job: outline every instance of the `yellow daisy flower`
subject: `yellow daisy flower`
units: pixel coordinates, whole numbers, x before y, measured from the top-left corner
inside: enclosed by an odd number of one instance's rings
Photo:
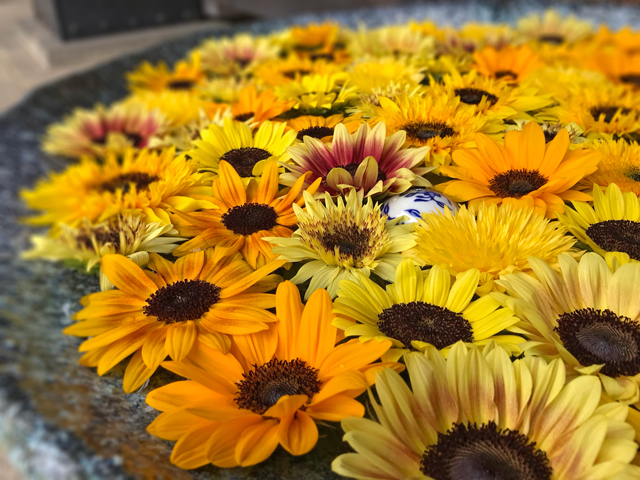
[[[182,91],[191,91],[199,85],[203,83],[205,79],[205,74],[200,65],[200,59],[198,55],[192,55],[190,59],[179,61],[171,72],[165,62],[160,62],[154,66],[148,62],[144,62],[134,71],[127,74],[126,77],[128,81],[130,90],[134,92],[147,91],[161,92],[165,90]]]
[[[374,204],[370,198],[362,206],[362,196],[351,190],[346,197],[346,201],[338,197],[335,203],[330,194],[325,193],[323,200],[313,198],[312,193],[305,191],[304,196],[306,211],[296,204],[292,205],[297,218],[298,228],[289,239],[284,236],[264,239],[276,245],[271,251],[280,259],[295,262],[305,262],[291,281],[296,284],[301,284],[311,279],[305,295],[305,300],[317,289],[326,288],[331,296],[335,297],[340,281],[346,279],[356,279],[358,271],[367,276],[373,273],[388,281],[393,281],[395,269],[402,259],[401,252],[415,245],[410,226],[398,224],[402,217],[389,221],[380,211],[380,204]]]
[[[30,208],[43,211],[41,215],[28,218],[28,222],[35,225],[56,225],[61,223],[78,228],[85,219],[100,222],[123,211],[135,209],[144,213],[148,222],[172,223],[169,212],[175,209],[190,211],[212,206],[208,202],[196,199],[197,195],[206,194],[210,187],[206,187],[204,175],[196,172],[194,161],[188,160],[183,156],[176,157],[173,147],[158,152],[144,150],[139,153],[129,150],[121,157],[110,153],[101,164],[89,157],[59,173],[51,173],[48,179],[41,179],[32,190],[25,190],[20,193]]]
[[[623,263],[610,258],[611,266],[598,254],[592,252],[584,254],[579,263],[568,254],[559,255],[561,273],[556,272],[543,260],[534,257],[530,258],[530,265],[538,279],[520,274],[505,275],[498,281],[506,290],[506,294],[494,294],[496,299],[513,310],[522,321],[513,329],[525,334],[529,340],[521,345],[526,355],[541,356],[548,360],[559,358],[563,361],[570,376],[583,375],[601,380],[606,395],[609,399],[627,404],[640,403],[640,262]]]
[[[435,213],[425,214],[419,222],[414,224],[417,237],[416,246],[403,254],[421,265],[439,266],[455,276],[472,268],[477,268],[480,272],[478,295],[483,295],[498,287],[494,282],[502,275],[516,271],[531,272],[527,259],[531,256],[538,256],[556,267],[558,254],[570,251],[576,240],[566,234],[566,229],[558,222],[552,222],[536,214],[532,208],[522,208],[511,205],[480,204],[476,206],[462,206],[457,213],[453,214],[447,209],[444,214]]]
[[[591,200],[587,194],[572,189],[581,179],[595,171],[600,160],[598,152],[587,148],[570,149],[569,133],[562,129],[548,144],[542,129],[536,122],[528,122],[521,131],[511,130],[505,135],[504,145],[482,134],[477,134],[475,138],[477,149],[457,150],[453,156],[454,166],[442,166],[440,172],[455,179],[435,186],[438,190],[460,202],[470,201],[472,205],[488,202],[534,207],[537,213],[552,218],[564,210],[564,200]]]
[[[372,123],[385,122],[388,134],[392,134],[400,130],[406,130],[406,146],[430,146],[426,163],[432,165],[448,165],[451,160],[451,154],[458,149],[473,146],[474,142],[474,135],[478,132],[490,134],[496,134],[502,132],[504,128],[500,119],[487,116],[481,116],[471,109],[465,108],[458,97],[453,96],[447,97],[436,95],[426,95],[425,97],[417,96],[400,96],[394,101],[384,97],[380,97],[380,106],[376,108],[376,115]]]
[[[194,158],[202,169],[218,174],[221,159],[228,162],[242,178],[250,178],[261,173],[267,163],[273,160],[284,161],[289,157],[285,150],[295,141],[296,133],[292,131],[285,132],[286,124],[266,121],[254,133],[250,127],[244,123],[225,118],[222,125],[212,124],[206,129],[200,132],[200,139],[193,142],[194,148],[186,153],[189,157]]]
[[[340,283],[334,306],[336,317],[333,324],[344,331],[346,337],[358,336],[362,342],[372,339],[392,341],[394,357],[385,357],[397,359],[403,354],[411,350],[424,350],[431,344],[445,353],[458,341],[485,345],[494,340],[508,349],[513,354],[519,354],[518,344],[522,342],[522,337],[511,335],[498,335],[519,321],[509,309],[501,308],[498,302],[489,296],[473,301],[480,275],[476,268],[460,274],[452,284],[449,272],[436,266],[425,273],[409,259],[404,259],[395,271],[395,281],[384,289],[365,276],[360,276],[359,281],[345,280]]]
[[[573,202],[574,209],[567,208],[564,215],[560,214],[558,218],[567,228],[574,235],[582,242],[586,244],[602,256],[609,252],[620,252],[627,255],[633,260],[640,261],[640,208],[640,199],[632,192],[627,192],[623,194],[618,186],[612,183],[606,189],[604,194],[601,187],[595,185],[593,189],[593,207],[584,202]]]
[[[259,181],[252,179],[245,185],[240,176],[229,163],[223,160],[220,164],[220,175],[213,183],[211,197],[205,197],[217,208],[191,213],[176,212],[182,217],[183,222],[176,226],[180,233],[187,237],[195,237],[178,247],[174,252],[174,256],[181,256],[200,249],[213,247],[223,255],[240,251],[242,255],[252,268],[259,268],[276,259],[276,254],[272,252],[272,245],[265,241],[266,237],[290,237],[293,232],[291,228],[297,221],[293,208],[303,205],[305,200],[300,194],[304,187],[306,176],[302,176],[285,192],[278,192],[278,164],[273,161],[268,163]],[[312,195],[319,186],[319,179],[305,190]]]
[[[144,271],[130,259],[120,255],[108,255],[102,258],[102,271],[117,289],[91,294],[82,299],[83,309],[73,316],[78,322],[64,330],[66,334],[89,338],[80,345],[79,352],[86,352],[80,360],[81,365],[96,367],[99,375],[103,375],[127,357],[133,354],[125,371],[122,388],[128,393],[136,390],[152,375],[168,354],[175,361],[184,359],[196,344],[202,342],[211,347],[227,352],[230,347],[229,335],[244,335],[268,329],[268,324],[277,321],[277,317],[266,309],[275,307],[275,295],[263,293],[274,289],[281,278],[270,274],[285,262],[275,262],[255,271],[237,254],[218,259],[212,250],[195,252],[180,259],[174,264],[155,254],[151,254],[148,267],[153,271]]]
[[[335,345],[340,338],[336,328],[332,326],[331,299],[325,290],[317,290],[303,306],[297,286],[285,281],[277,288],[275,305],[278,321],[267,331],[245,336],[235,336],[231,352],[226,355],[199,342],[197,354],[180,361],[166,362],[162,365],[177,374],[190,379],[169,384],[150,392],[146,398],[147,403],[162,412],[148,428],[149,432],[163,439],[177,441],[171,456],[171,462],[184,469],[192,469],[210,463],[223,468],[254,465],[267,459],[280,444],[291,455],[302,455],[313,449],[319,438],[316,422],[340,420],[347,417],[362,417],[365,411],[364,406],[354,399],[373,383],[375,372],[387,367],[402,370],[402,365],[390,362],[376,362],[390,347],[392,343],[372,341],[363,343],[356,340]]]
[[[102,257],[111,254],[120,254],[132,260],[139,266],[145,266],[149,259],[149,252],[170,254],[184,238],[177,237],[178,233],[171,224],[163,225],[159,222],[147,223],[142,215],[125,212],[93,226],[88,220],[84,219],[83,225],[77,228],[61,225],[59,236],[35,235],[30,238],[34,248],[22,253],[22,259],[43,259],[54,261],[76,262],[84,266],[88,273],[101,262]],[[110,290],[113,286],[100,267],[99,273],[101,290]]]
[[[601,385],[594,377],[577,378],[567,383],[564,366],[558,359],[549,363],[539,358],[528,358],[511,361],[507,352],[493,343],[481,349],[458,342],[446,358],[432,346],[425,353],[415,352],[405,355],[411,390],[397,373],[389,369],[376,374],[376,388],[379,400],[370,395],[376,419],[347,418],[343,420],[344,438],[356,452],[340,455],[332,464],[333,471],[343,476],[360,479],[419,480],[505,479],[568,480],[604,477],[620,480],[640,477],[640,467],[631,464],[637,449],[632,425],[626,422],[628,408],[615,404],[600,405]]]
[[[593,142],[587,146],[601,154],[601,160],[596,171],[582,180],[580,186],[586,189],[591,189],[594,183],[604,188],[611,184],[615,184],[624,192],[632,192],[636,195],[640,195],[640,145],[635,141],[603,139],[604,140]]]
[[[318,111],[322,112],[344,107],[350,102],[357,98],[357,87],[349,86],[345,79],[345,74],[314,74],[302,76],[299,80],[293,80],[290,82],[276,87],[275,92],[280,99],[287,101],[296,101],[293,108],[303,112]]]

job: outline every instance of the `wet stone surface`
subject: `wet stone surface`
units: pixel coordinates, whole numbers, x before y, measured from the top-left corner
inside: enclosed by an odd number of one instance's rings
[[[330,462],[339,454],[347,451],[339,425],[321,428],[321,437],[317,447],[305,457],[292,457],[280,449],[264,464],[252,468],[221,470],[210,466],[193,471],[182,471],[168,462],[172,444],[150,436],[145,429],[157,413],[144,404],[144,395],[152,389],[175,379],[172,374],[159,370],[148,386],[138,393],[126,395],[121,390],[123,365],[100,378],[95,371],[78,365],[80,339],[65,336],[61,332],[79,306],[78,301],[82,296],[98,289],[98,280],[50,263],[19,261],[19,252],[28,246],[29,228],[19,223],[19,218],[27,214],[18,197],[19,190],[32,184],[49,170],[63,169],[64,161],[43,155],[39,150],[39,140],[46,125],[71,112],[74,106],[90,107],[98,102],[109,103],[126,95],[124,74],[143,60],[173,62],[201,41],[205,34],[198,34],[109,64],[40,89],[15,108],[0,118],[0,347],[0,446],[28,478],[53,480],[96,479],[284,479],[324,479],[337,478],[330,470]],[[467,21],[509,21],[537,7],[546,6],[533,2],[521,2],[508,5],[497,1],[481,5],[476,2],[416,5],[316,16],[302,16],[281,21],[235,25],[232,29],[209,32],[213,36],[242,30],[261,34],[295,23],[333,19],[354,27],[361,21],[373,26],[426,18],[445,24],[459,25]],[[594,19],[606,18],[613,27],[640,24],[639,10],[583,5],[570,9],[581,16]]]

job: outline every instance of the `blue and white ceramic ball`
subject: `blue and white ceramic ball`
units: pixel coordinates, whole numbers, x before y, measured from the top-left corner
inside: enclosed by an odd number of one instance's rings
[[[405,215],[407,219],[404,223],[416,222],[421,219],[422,213],[440,212],[444,214],[445,206],[449,208],[451,212],[455,213],[459,208],[457,204],[441,193],[434,190],[422,188],[412,188],[398,195],[389,197],[382,201],[382,213],[386,214],[390,220],[402,215]]]

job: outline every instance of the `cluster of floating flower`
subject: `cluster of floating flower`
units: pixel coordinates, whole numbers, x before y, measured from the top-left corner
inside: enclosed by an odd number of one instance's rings
[[[266,460],[279,445],[294,456],[308,453],[319,440],[317,422],[340,422],[353,452],[338,456],[331,466],[340,475],[364,479],[640,479],[640,207],[640,33],[625,29],[616,32],[552,12],[525,17],[515,25],[469,24],[454,30],[427,22],[355,31],[331,24],[296,27],[264,36],[241,35],[207,40],[172,68],[146,63],[127,75],[131,96],[112,105],[78,110],[47,131],[42,148],[49,154],[77,159],[65,171],[52,174],[22,195],[30,208],[42,212],[28,221],[51,229],[34,238],[26,257],[61,260],[99,275],[101,291],[84,297],[67,334],[88,338],[80,346],[80,363],[102,375],[125,360],[124,392],[142,391],[159,366],[185,378],[146,393],[147,404],[161,412],[147,430],[160,438],[176,441],[170,461],[182,468],[249,466]]]

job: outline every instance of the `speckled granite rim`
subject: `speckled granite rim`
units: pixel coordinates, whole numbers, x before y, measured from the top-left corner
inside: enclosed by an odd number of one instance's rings
[[[125,396],[121,389],[122,370],[116,369],[100,379],[93,370],[77,365],[79,339],[62,336],[61,329],[68,324],[81,296],[98,289],[97,280],[46,262],[25,263],[19,260],[19,252],[27,246],[29,229],[17,221],[27,213],[18,198],[19,189],[31,185],[49,169],[63,167],[61,160],[43,155],[39,150],[39,139],[46,126],[78,106],[90,107],[98,102],[109,103],[125,95],[124,73],[143,60],[173,62],[205,37],[244,31],[263,33],[279,29],[291,24],[330,19],[355,27],[360,23],[375,26],[428,18],[443,24],[459,25],[467,21],[510,21],[530,11],[543,8],[551,4],[527,1],[508,3],[495,0],[491,2],[452,2],[444,4],[418,4],[316,15],[304,15],[278,21],[246,23],[194,35],[121,59],[41,88],[0,118],[0,330],[0,445],[29,479],[63,480],[86,479],[262,479],[302,479],[315,480],[337,478],[330,470],[331,459],[348,449],[342,441],[339,425],[321,427],[321,441],[310,454],[296,459],[279,450],[264,464],[252,468],[223,470],[207,467],[188,472],[179,470],[168,462],[172,444],[149,436],[144,429],[157,414],[144,404],[144,393],[174,378],[168,372],[159,372],[142,392]],[[628,24],[640,27],[640,9],[602,4],[563,4],[560,9],[598,22],[605,21],[615,28]]]

